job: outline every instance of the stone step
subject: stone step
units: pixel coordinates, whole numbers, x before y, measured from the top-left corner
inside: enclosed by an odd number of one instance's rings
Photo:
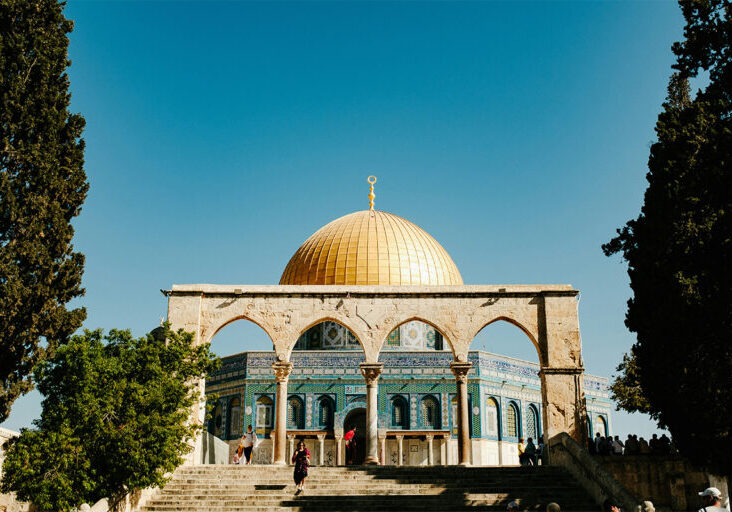
[[[195,466],[179,468],[169,483],[143,508],[147,512],[267,512],[273,511],[324,512],[354,511],[411,512],[466,510],[504,510],[509,501],[522,499],[522,509],[541,510],[551,501],[558,501],[566,511],[595,510],[595,504],[567,473],[560,469],[546,466],[534,467],[408,467],[372,466],[350,467],[311,467],[304,494],[296,495],[292,478],[293,468],[285,466]]]

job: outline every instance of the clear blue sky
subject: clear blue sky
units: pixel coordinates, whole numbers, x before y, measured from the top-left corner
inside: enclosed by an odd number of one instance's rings
[[[581,290],[580,317],[586,369],[609,377],[634,338],[622,324],[629,292],[624,263],[604,257],[600,248],[626,220],[638,214],[645,185],[646,162],[672,61],[670,45],[681,37],[683,21],[675,2],[336,2],[90,2],[71,0],[65,13],[77,23],[70,40],[72,108],[86,116],[86,167],[92,187],[77,224],[76,247],[86,254],[86,327],[123,327],[141,335],[158,324],[167,306],[159,290],[175,283],[231,283],[276,284],[290,256],[307,236],[330,220],[367,207],[366,175],[378,175],[376,207],[411,219],[433,235],[452,255],[467,284],[519,284],[570,283]],[[516,328],[496,325],[487,328],[474,347],[537,361],[533,346]],[[265,335],[241,322],[222,331],[213,348],[219,354],[269,347]],[[19,401],[5,427],[18,430],[39,414],[39,395],[34,393]],[[645,418],[615,412],[614,433],[650,433],[654,426]]]

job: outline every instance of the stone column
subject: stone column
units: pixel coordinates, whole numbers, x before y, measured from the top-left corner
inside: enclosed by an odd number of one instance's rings
[[[361,363],[360,368],[367,385],[367,405],[366,410],[367,414],[366,423],[366,451],[365,464],[379,464],[378,453],[378,386],[377,382],[383,368],[383,364],[379,363]]]
[[[397,442],[398,446],[398,457],[397,466],[402,466],[403,464],[403,442],[404,436],[402,435],[396,435]]]
[[[274,465],[283,465],[287,464],[286,457],[287,414],[287,388],[288,378],[292,368],[292,363],[288,362],[276,362],[272,364],[277,384],[276,391],[276,407],[274,436],[273,461]]]
[[[325,434],[317,434],[318,443],[319,457],[319,464],[324,467],[324,444]]]
[[[587,417],[582,375],[585,369],[581,367],[542,367],[539,372],[542,388],[542,397],[543,403],[542,412],[544,427],[543,434],[545,442],[560,432],[566,432],[582,446],[587,446]],[[549,462],[551,459],[551,452],[547,452]],[[561,407],[556,406],[561,403]]]
[[[342,457],[342,440],[343,436],[341,435],[335,435],[336,453],[336,465],[339,466],[343,464]]]
[[[386,457],[386,436],[385,434],[383,435],[379,435],[379,455],[380,463],[381,465],[385,465],[387,464]]]
[[[446,435],[445,437],[444,434],[441,438],[440,445],[440,464],[444,466],[448,465],[447,450],[447,445],[448,447]]]
[[[433,435],[426,435],[427,447],[427,452],[428,457],[427,458],[428,466],[433,466],[434,464],[433,445]]]
[[[287,463],[289,464],[290,461],[294,453],[294,449],[295,435],[293,434],[287,434],[287,436],[288,444],[289,448],[287,456]]]
[[[467,376],[473,364],[469,362],[452,362],[450,367],[455,376],[457,385],[458,413],[458,461],[460,465],[470,465],[471,449],[471,441],[469,429],[469,419],[467,381]]]

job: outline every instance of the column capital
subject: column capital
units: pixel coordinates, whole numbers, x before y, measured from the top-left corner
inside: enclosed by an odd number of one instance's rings
[[[296,439],[295,438],[295,434],[292,434],[288,433],[287,435],[287,439],[292,440]]]
[[[434,437],[435,436],[431,434],[427,434],[426,436],[425,434],[425,439],[428,441],[432,441]]]
[[[451,370],[455,376],[457,381],[462,383],[467,382],[467,378],[468,374],[472,367],[472,363],[468,362],[457,362],[453,361],[450,365]]]
[[[387,436],[386,434],[379,434],[378,437],[380,441],[382,441],[386,440]]]
[[[397,440],[403,440],[404,437],[406,437],[402,434],[399,434],[395,435],[395,437]]]
[[[383,363],[362,363],[359,365],[362,374],[368,386],[375,383],[378,379],[383,369]]]
[[[317,439],[321,442],[325,439],[326,435],[327,434],[317,434]]]
[[[336,441],[339,442],[343,439],[343,435],[336,435],[338,434],[334,435]]]
[[[276,380],[278,382],[286,382],[291,372],[293,367],[292,363],[288,362],[275,362],[271,364],[274,371]]]

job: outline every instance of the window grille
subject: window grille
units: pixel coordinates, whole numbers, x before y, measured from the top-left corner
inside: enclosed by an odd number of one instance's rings
[[[422,422],[425,427],[432,428],[437,428],[439,427],[437,402],[434,397],[429,396],[422,399]]]
[[[518,417],[517,410],[515,404],[511,403],[508,407],[506,413],[506,435],[510,437],[518,437]]]

